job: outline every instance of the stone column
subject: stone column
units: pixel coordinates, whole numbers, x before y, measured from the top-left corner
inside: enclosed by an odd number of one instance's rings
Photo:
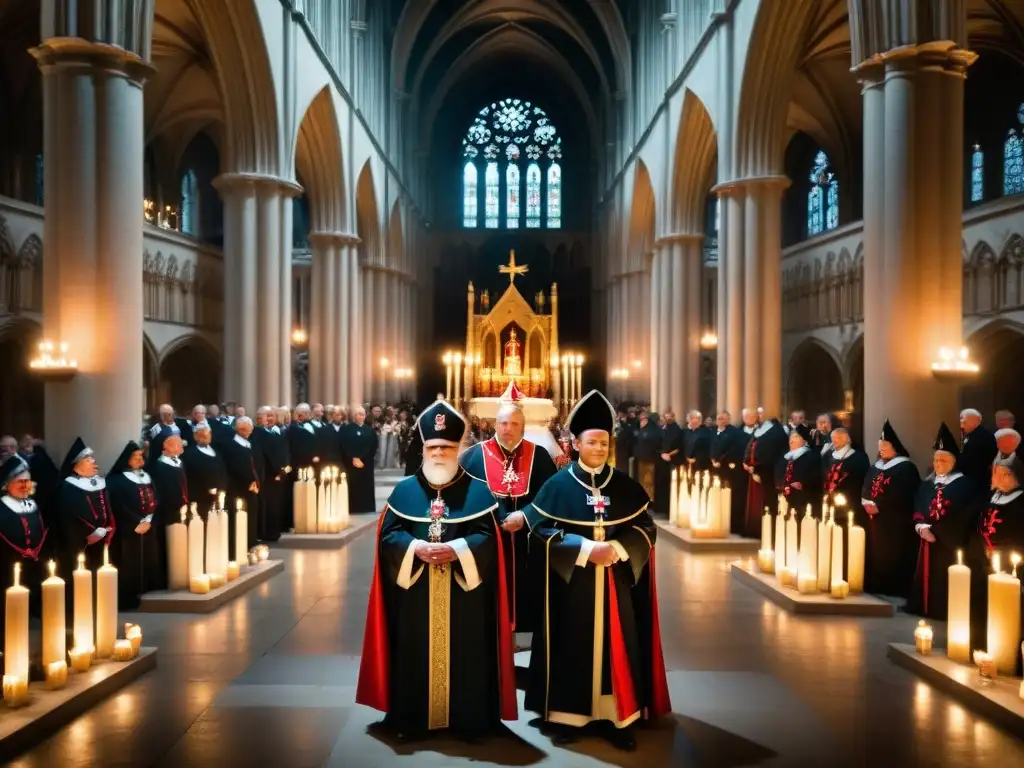
[[[245,402],[246,407],[252,412],[261,405],[281,403],[281,371],[287,368],[282,341],[281,328],[290,326],[290,319],[282,316],[281,294],[289,289],[290,285],[281,283],[283,254],[281,248],[280,230],[281,196],[272,184],[259,184],[257,188],[257,270],[255,298],[258,304],[258,312],[249,320],[257,327],[258,337],[257,393],[255,401]]]
[[[124,47],[99,44],[71,35],[95,32],[61,27],[59,20],[74,26],[76,20],[47,18],[48,2],[44,1],[43,43],[32,51],[42,73],[43,86],[45,179],[44,198],[43,337],[54,343],[67,342],[79,372],[70,382],[45,384],[45,438],[57,463],[78,434],[95,449],[102,470],[109,469],[127,439],[137,437],[143,406],[143,162],[144,142],[142,85],[151,70],[147,61],[149,38],[121,28]]]
[[[375,324],[375,316],[377,303],[375,285],[380,275],[368,264],[363,264],[361,271],[364,281],[363,294],[363,312],[365,320],[362,326],[363,349],[361,359],[363,366],[364,400],[371,401],[376,398],[375,385],[375,367],[373,363],[376,353]]]
[[[351,236],[348,248],[348,268],[349,272],[348,289],[349,302],[348,307],[349,374],[348,397],[347,403],[350,405],[363,403],[364,397],[364,314],[362,277],[357,246],[358,238]]]
[[[661,315],[661,285],[664,279],[663,268],[663,261],[661,257],[662,247],[656,245],[652,253],[651,263],[649,336],[648,367],[650,382],[650,401],[656,408],[662,394],[659,390],[659,377],[661,365],[659,358],[660,353]]]
[[[339,234],[337,242],[337,266],[335,278],[334,292],[336,296],[336,316],[335,320],[337,352],[335,363],[335,390],[330,394],[331,402],[341,406],[349,401],[349,373],[351,349],[351,337],[350,312],[351,292],[349,286],[351,275],[349,264],[351,253],[346,235]]]
[[[670,256],[672,267],[672,279],[669,309],[664,315],[664,328],[668,329],[671,340],[668,356],[663,358],[670,367],[670,376],[669,387],[663,402],[658,406],[662,411],[670,409],[676,412],[677,417],[681,418],[686,407],[688,393],[684,389],[685,372],[687,364],[684,352],[689,329],[686,322],[687,316],[687,276],[684,262],[686,242],[678,237],[672,237],[666,247],[666,255]]]
[[[720,225],[718,298],[719,302],[717,325],[717,408],[730,411],[734,422],[740,422],[742,402],[743,339],[742,335],[744,267],[743,255],[744,227],[744,198],[742,188],[722,184],[716,190],[722,200]]]
[[[653,286],[653,291],[659,293],[658,334],[658,399],[652,402],[651,407],[662,413],[669,405],[671,395],[674,348],[673,343],[672,314],[673,296],[672,292],[677,265],[673,262],[672,243],[662,242],[658,256],[662,261],[660,284]]]
[[[293,368],[292,331],[301,326],[301,318],[293,315],[293,196],[298,191],[285,189],[280,198],[280,249],[282,256],[279,263],[280,309],[281,324],[278,330],[282,359],[282,363],[279,373],[278,400],[269,405],[294,405],[293,392],[294,375]]]
[[[940,421],[956,425],[958,400],[956,384],[935,380],[930,369],[941,347],[959,348],[962,341],[962,267],[963,101],[965,73],[976,56],[948,41],[902,46],[886,52],[876,52],[859,73],[864,82],[864,244],[873,248],[865,262],[864,299],[865,329],[865,430],[877,430],[888,415],[919,467],[930,463],[930,446]]]
[[[311,233],[309,239],[312,251],[311,260],[311,318],[308,341],[309,361],[309,386],[307,396],[310,402],[322,401],[328,389],[331,375],[327,349],[330,344],[332,323],[331,315],[328,310],[329,298],[332,288],[328,278],[331,259],[331,244],[330,237],[323,233]]]

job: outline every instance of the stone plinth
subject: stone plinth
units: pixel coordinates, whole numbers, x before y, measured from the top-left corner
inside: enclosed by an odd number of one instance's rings
[[[665,521],[657,520],[659,540],[670,542],[689,552],[701,553],[755,554],[760,548],[760,541],[733,534],[724,538],[701,538],[694,536],[692,530],[679,528]]]
[[[269,560],[256,566],[247,566],[238,578],[205,594],[198,594],[183,590],[175,591],[155,591],[143,594],[137,612],[147,613],[186,613],[203,614],[212,612],[269,579],[284,569],[284,562],[280,560]]]
[[[730,566],[733,579],[759,592],[773,602],[789,612],[800,614],[862,616],[873,617],[891,617],[895,615],[895,605],[884,600],[866,594],[852,595],[842,599],[835,599],[826,593],[818,592],[807,594],[801,594],[795,589],[781,586],[774,575],[764,574],[756,570],[750,570],[745,563],[735,562]]]

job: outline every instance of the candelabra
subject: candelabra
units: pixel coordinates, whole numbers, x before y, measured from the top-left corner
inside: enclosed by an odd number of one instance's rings
[[[36,377],[48,382],[70,381],[78,373],[78,361],[68,356],[70,347],[68,343],[62,342],[55,346],[51,341],[44,341],[39,344],[39,355],[29,363],[30,370]]]
[[[932,375],[939,381],[965,381],[974,378],[980,371],[979,366],[969,360],[969,354],[966,347],[961,347],[957,353],[949,348],[944,347],[939,350],[939,359],[931,364]]]

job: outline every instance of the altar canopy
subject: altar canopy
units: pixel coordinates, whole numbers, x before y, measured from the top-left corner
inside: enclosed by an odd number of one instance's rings
[[[492,306],[489,292],[485,290],[477,296],[473,284],[469,283],[467,295],[468,307],[466,348],[471,367],[467,372],[467,396],[472,397],[499,397],[513,378],[526,398],[557,398],[558,379],[556,367],[552,368],[552,360],[558,359],[557,314],[557,284],[552,284],[549,298],[542,291],[533,297],[533,307],[514,285],[515,277],[528,271],[528,265],[516,265],[514,249],[510,254],[509,263],[500,267],[500,273],[509,275],[510,284]]]

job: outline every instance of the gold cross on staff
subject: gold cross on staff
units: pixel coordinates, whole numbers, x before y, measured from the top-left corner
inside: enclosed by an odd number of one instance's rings
[[[510,284],[514,284],[514,280],[515,276],[524,274],[528,272],[528,265],[516,265],[514,248],[510,252],[510,260],[508,264],[499,266],[499,272],[502,274],[508,274],[510,277]]]

